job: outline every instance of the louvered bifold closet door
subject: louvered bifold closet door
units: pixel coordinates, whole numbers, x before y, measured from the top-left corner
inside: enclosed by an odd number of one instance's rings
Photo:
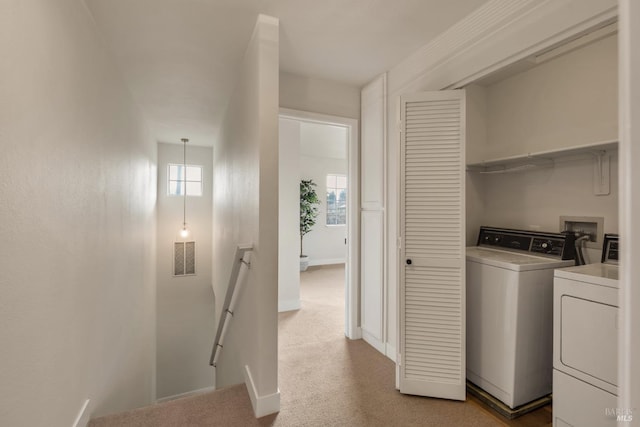
[[[401,241],[400,320],[400,391],[404,393],[461,400],[465,400],[465,235],[464,196],[465,168],[464,164],[465,118],[465,102],[464,91],[457,90],[412,94],[401,98]]]

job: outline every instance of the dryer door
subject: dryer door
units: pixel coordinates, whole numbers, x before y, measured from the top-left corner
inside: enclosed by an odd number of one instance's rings
[[[581,380],[617,395],[617,362],[618,310],[617,289],[555,277],[554,288],[554,367]]]

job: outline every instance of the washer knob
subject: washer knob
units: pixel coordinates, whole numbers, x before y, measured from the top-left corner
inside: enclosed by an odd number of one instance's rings
[[[553,248],[553,242],[550,240],[549,239],[548,241],[541,243],[541,248],[547,253],[551,252]]]

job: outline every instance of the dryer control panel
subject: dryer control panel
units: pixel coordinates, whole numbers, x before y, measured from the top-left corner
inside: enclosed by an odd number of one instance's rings
[[[481,226],[478,241],[478,246],[498,247],[504,249],[528,252],[565,260],[575,259],[575,236],[571,233],[536,232],[525,230],[509,229]]]
[[[603,247],[602,256],[601,262],[609,264],[618,264],[619,256],[619,236],[616,234],[605,234],[604,239]]]

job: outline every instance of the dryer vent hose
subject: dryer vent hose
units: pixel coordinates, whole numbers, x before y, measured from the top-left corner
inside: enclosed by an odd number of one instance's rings
[[[575,262],[576,265],[584,265],[586,264],[583,251],[583,242],[589,240],[589,235],[584,235],[580,236],[576,235],[575,246],[576,251]]]

